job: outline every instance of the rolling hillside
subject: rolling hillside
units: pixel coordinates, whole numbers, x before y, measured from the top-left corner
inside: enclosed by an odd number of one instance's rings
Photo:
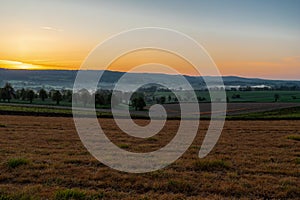
[[[42,87],[49,89],[56,89],[67,88],[71,89],[77,74],[77,70],[16,70],[0,69],[0,86],[3,86],[6,82],[10,82],[16,89],[21,88],[25,88],[38,89]],[[249,86],[254,87],[269,87],[278,89],[279,88],[287,88],[300,89],[300,81],[276,80],[270,80],[254,78],[247,78],[232,76],[224,76],[223,79],[225,86],[230,87],[245,87]],[[162,82],[166,80],[170,80],[174,79],[174,83],[173,81],[172,84],[175,88],[180,86],[176,80],[177,75],[160,74],[140,73],[133,73],[129,74],[133,83],[139,80],[145,80],[143,79],[152,80],[155,84],[158,80]],[[125,72],[121,72],[106,71],[101,81],[102,85],[103,86],[109,89],[113,87],[114,85]],[[202,77],[188,76],[184,76],[191,84],[195,89],[205,89],[205,83]],[[216,77],[205,77],[209,80],[213,82]]]

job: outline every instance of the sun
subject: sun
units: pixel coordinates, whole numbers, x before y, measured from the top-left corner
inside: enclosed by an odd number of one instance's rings
[[[18,61],[4,60],[0,60],[0,68],[13,69],[19,70],[17,69],[24,70],[36,70],[41,69],[43,68],[39,65],[29,64],[31,63],[26,63]]]
[[[29,70],[39,69],[39,67],[31,64],[21,63],[23,64],[21,64],[15,67],[18,69]]]

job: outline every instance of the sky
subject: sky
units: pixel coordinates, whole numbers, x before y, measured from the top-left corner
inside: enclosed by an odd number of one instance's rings
[[[111,36],[130,29],[144,27],[162,27],[177,30],[193,38],[205,48],[217,65],[221,73],[226,76],[232,75],[273,79],[287,79],[300,80],[300,0],[218,0],[191,0],[187,1],[181,0],[112,0],[108,1],[94,0],[47,0],[43,1],[35,0],[0,0],[0,15],[0,67],[4,68],[25,69],[78,69],[91,50]],[[129,66],[142,63],[138,58],[146,57],[138,54],[118,59],[113,69],[125,72]],[[182,73],[193,75],[192,71],[185,70],[184,61],[178,60],[177,67],[182,68]],[[161,54],[156,52],[157,57],[170,60],[170,55]],[[145,59],[145,63],[152,60]]]

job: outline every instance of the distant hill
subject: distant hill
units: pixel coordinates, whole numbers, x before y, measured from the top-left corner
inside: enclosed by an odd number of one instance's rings
[[[29,88],[38,90],[43,87],[46,89],[71,89],[72,87],[78,71],[76,70],[18,70],[0,69],[0,86],[2,87],[6,82],[10,82],[16,89],[21,88]],[[276,80],[270,80],[254,78],[245,78],[234,76],[224,76],[223,80],[226,87],[260,87],[283,88],[287,87],[289,88],[300,89],[300,81]],[[137,81],[146,79],[155,81],[154,83],[158,80],[164,81],[165,80],[171,80],[179,75],[158,74],[144,73],[133,73],[128,75],[133,78],[130,79],[133,84]],[[114,85],[124,74],[124,72],[105,71],[102,81],[101,79],[102,86],[111,89]],[[185,76],[185,77],[195,89],[205,89],[205,83],[203,77]],[[171,87],[177,88],[181,86],[175,80]],[[205,77],[212,81],[216,78],[214,77]]]

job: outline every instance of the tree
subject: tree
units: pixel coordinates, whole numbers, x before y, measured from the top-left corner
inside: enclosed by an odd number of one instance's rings
[[[121,101],[120,96],[121,95],[117,95],[113,94],[111,96],[111,100],[110,104],[111,102],[111,107],[114,107],[120,104]]]
[[[49,98],[53,99],[52,98],[53,93],[57,92],[55,91],[57,90],[51,89],[48,93],[48,98]]]
[[[86,106],[89,101],[90,103],[91,95],[88,90],[84,88],[83,90],[82,88],[79,92],[80,97],[80,101],[82,102],[84,107],[86,107]]]
[[[163,96],[159,98],[161,99],[159,100],[161,104],[164,104],[166,102],[166,98],[167,97]]]
[[[35,96],[35,94],[33,90],[29,90],[27,93],[27,98],[30,102],[30,105],[32,103]]]
[[[241,98],[240,94],[233,94],[232,97],[232,99],[240,99]]]
[[[105,104],[105,98],[102,92],[96,92],[95,97],[95,103],[96,105],[100,105],[100,106]]]
[[[1,99],[5,100],[3,101],[7,100],[9,103],[12,98],[13,97],[15,96],[14,89],[11,85],[10,83],[6,83],[4,87],[4,88],[1,89],[1,95],[0,93]]]
[[[44,101],[45,101],[46,98],[48,98],[48,94],[47,94],[46,90],[42,89],[39,91],[39,98],[41,98],[43,102]]]
[[[206,99],[207,98],[203,97],[198,96],[197,98],[198,102],[205,101]]]
[[[274,93],[274,101],[277,102],[279,100],[280,96],[280,95],[276,93],[275,95]]]
[[[16,92],[16,99],[21,99],[19,100],[25,101],[27,98],[27,94],[28,90],[26,91],[23,87],[22,89],[18,89]]]
[[[3,95],[2,97],[3,93],[3,88],[0,88],[0,102],[3,98]]]
[[[143,97],[137,97],[132,100],[132,105],[135,109],[136,110],[143,110],[146,105],[145,101]]]
[[[135,108],[135,110],[143,110],[145,106],[146,106],[144,93],[138,92],[134,92],[131,96],[130,98],[131,102],[131,106]]]
[[[179,101],[177,97],[175,95],[174,100],[175,101],[173,102],[178,103],[178,101]]]
[[[20,94],[21,100],[26,100],[27,96],[27,95],[26,91],[23,87]]]
[[[73,93],[72,95],[72,99],[75,104],[78,104],[79,98],[80,100],[80,95],[77,93]]]
[[[60,93],[62,93],[62,98],[64,101],[71,102],[72,100],[72,90],[64,90]]]
[[[72,102],[72,97],[73,93],[72,90],[67,90],[66,95],[66,99],[67,97],[68,102]]]
[[[53,94],[52,96],[52,100],[57,102],[56,103],[58,106],[59,104],[62,99],[62,93],[61,95],[60,91],[56,90]]]
[[[229,97],[227,95],[226,100],[226,102],[229,103],[230,101]]]
[[[172,99],[170,94],[168,97],[168,102],[171,102],[171,98]]]

